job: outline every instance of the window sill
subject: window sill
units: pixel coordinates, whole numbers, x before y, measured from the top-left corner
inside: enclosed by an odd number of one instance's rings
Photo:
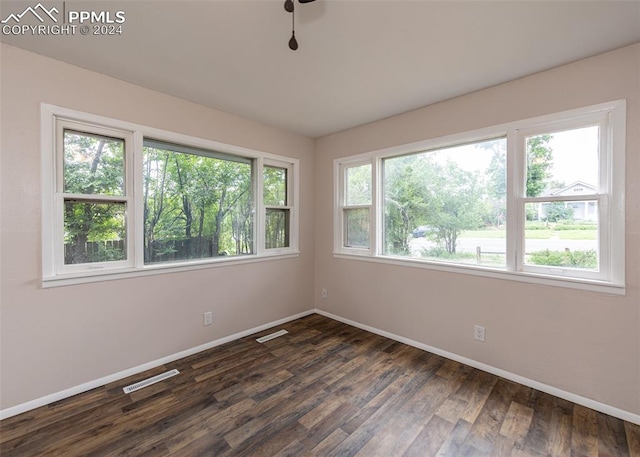
[[[62,274],[50,277],[42,277],[42,288],[49,288],[74,285],[122,279],[126,279],[154,275],[194,271],[219,267],[224,267],[279,260],[290,259],[299,257],[300,251],[289,250],[285,252],[266,253],[259,256],[253,255],[221,259],[219,258],[188,262],[176,262],[154,265],[149,265],[139,268],[118,269],[68,274]]]
[[[471,265],[465,266],[443,263],[430,262],[422,260],[388,256],[374,256],[357,253],[347,253],[340,251],[333,252],[334,258],[378,263],[446,272],[460,274],[464,274],[489,278],[516,281],[528,283],[597,292],[615,295],[626,295],[625,285],[609,282],[576,278],[559,277],[525,272],[516,272]]]

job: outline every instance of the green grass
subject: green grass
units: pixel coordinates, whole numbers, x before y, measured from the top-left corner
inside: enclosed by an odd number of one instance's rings
[[[506,237],[506,230],[475,230],[473,231],[463,231],[459,238],[491,238],[498,239]]]
[[[535,229],[533,230],[525,230],[525,235],[526,239],[549,239],[553,236],[557,236],[561,239],[566,240],[597,240],[597,230],[564,230],[554,231],[550,229]],[[474,238],[497,239],[501,239],[506,237],[506,230],[474,230],[472,231],[464,231],[460,236],[460,238]]]
[[[477,257],[475,253],[459,252],[455,254],[450,254],[443,250],[438,248],[432,248],[430,249],[423,249],[420,256],[425,259],[446,261],[452,263],[477,265]],[[481,257],[481,261],[480,265],[494,267],[504,267],[505,263],[505,256],[500,254],[488,254],[484,253]]]
[[[564,230],[558,232],[560,239],[567,240],[597,240],[597,230]]]
[[[475,230],[473,231],[466,231],[461,234],[459,238],[479,238],[502,239],[506,238],[506,230]],[[547,239],[551,238],[552,234],[552,230],[525,230],[526,238],[531,239]]]

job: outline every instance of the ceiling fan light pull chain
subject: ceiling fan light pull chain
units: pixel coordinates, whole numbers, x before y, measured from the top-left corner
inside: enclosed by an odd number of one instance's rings
[[[290,40],[289,41],[289,48],[294,51],[298,49],[298,45],[297,41],[295,37],[295,33],[296,32],[292,31],[292,35]]]
[[[293,2],[292,4],[292,35],[289,41],[289,48],[294,51],[298,49],[298,45],[297,41],[295,37],[295,13],[293,10]]]

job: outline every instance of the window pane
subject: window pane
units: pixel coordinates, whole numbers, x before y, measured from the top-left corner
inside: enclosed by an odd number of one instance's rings
[[[531,265],[538,265],[568,268],[599,270],[598,249],[598,212],[597,201],[573,201],[557,202],[527,203],[525,209],[526,220],[525,225],[525,263]]]
[[[64,264],[77,264],[126,260],[126,248],[125,244],[126,234],[125,215],[126,209],[124,203],[105,203],[74,201],[64,201]]]
[[[265,234],[266,234],[265,243],[265,248],[268,249],[289,247],[289,217],[290,213],[289,209],[266,209]]]
[[[370,223],[369,210],[368,208],[353,208],[355,209],[344,208],[344,228],[345,232],[344,241],[345,247],[364,248],[369,248],[370,243],[369,238]]]
[[[371,165],[369,164],[347,168],[345,171],[346,186],[345,184],[345,206],[364,205],[370,205],[372,198],[371,171]]]
[[[599,126],[583,128],[547,134],[533,136],[526,138],[527,168],[526,197],[548,196],[565,196],[591,194],[597,193],[599,185],[598,175],[599,151]]]
[[[207,156],[205,151],[194,154],[173,151],[168,143],[165,149],[154,147],[144,147],[144,263],[152,263],[248,254],[253,253],[253,237],[252,164]]]
[[[283,168],[265,166],[263,170],[264,196],[264,204],[270,206],[287,206],[287,170]]]
[[[506,140],[502,138],[449,148],[387,159],[383,160],[384,212],[384,254],[397,255],[459,263],[506,267]]]
[[[102,136],[65,130],[64,135],[64,192],[69,193],[103,195],[124,195],[124,140],[116,139]]]

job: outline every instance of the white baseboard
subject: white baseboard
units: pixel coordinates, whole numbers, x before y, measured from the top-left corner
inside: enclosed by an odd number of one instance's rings
[[[640,425],[640,415],[636,414],[569,392],[551,386],[465,357],[388,332],[315,308],[316,313],[335,320],[408,345],[464,364],[549,394],[595,410],[618,418],[635,424]]]
[[[8,418],[87,391],[107,384],[145,371],[203,351],[247,336],[315,313],[315,310],[309,310],[304,312],[271,322],[189,349],[110,375],[73,387],[20,404],[0,411],[0,420]]]

